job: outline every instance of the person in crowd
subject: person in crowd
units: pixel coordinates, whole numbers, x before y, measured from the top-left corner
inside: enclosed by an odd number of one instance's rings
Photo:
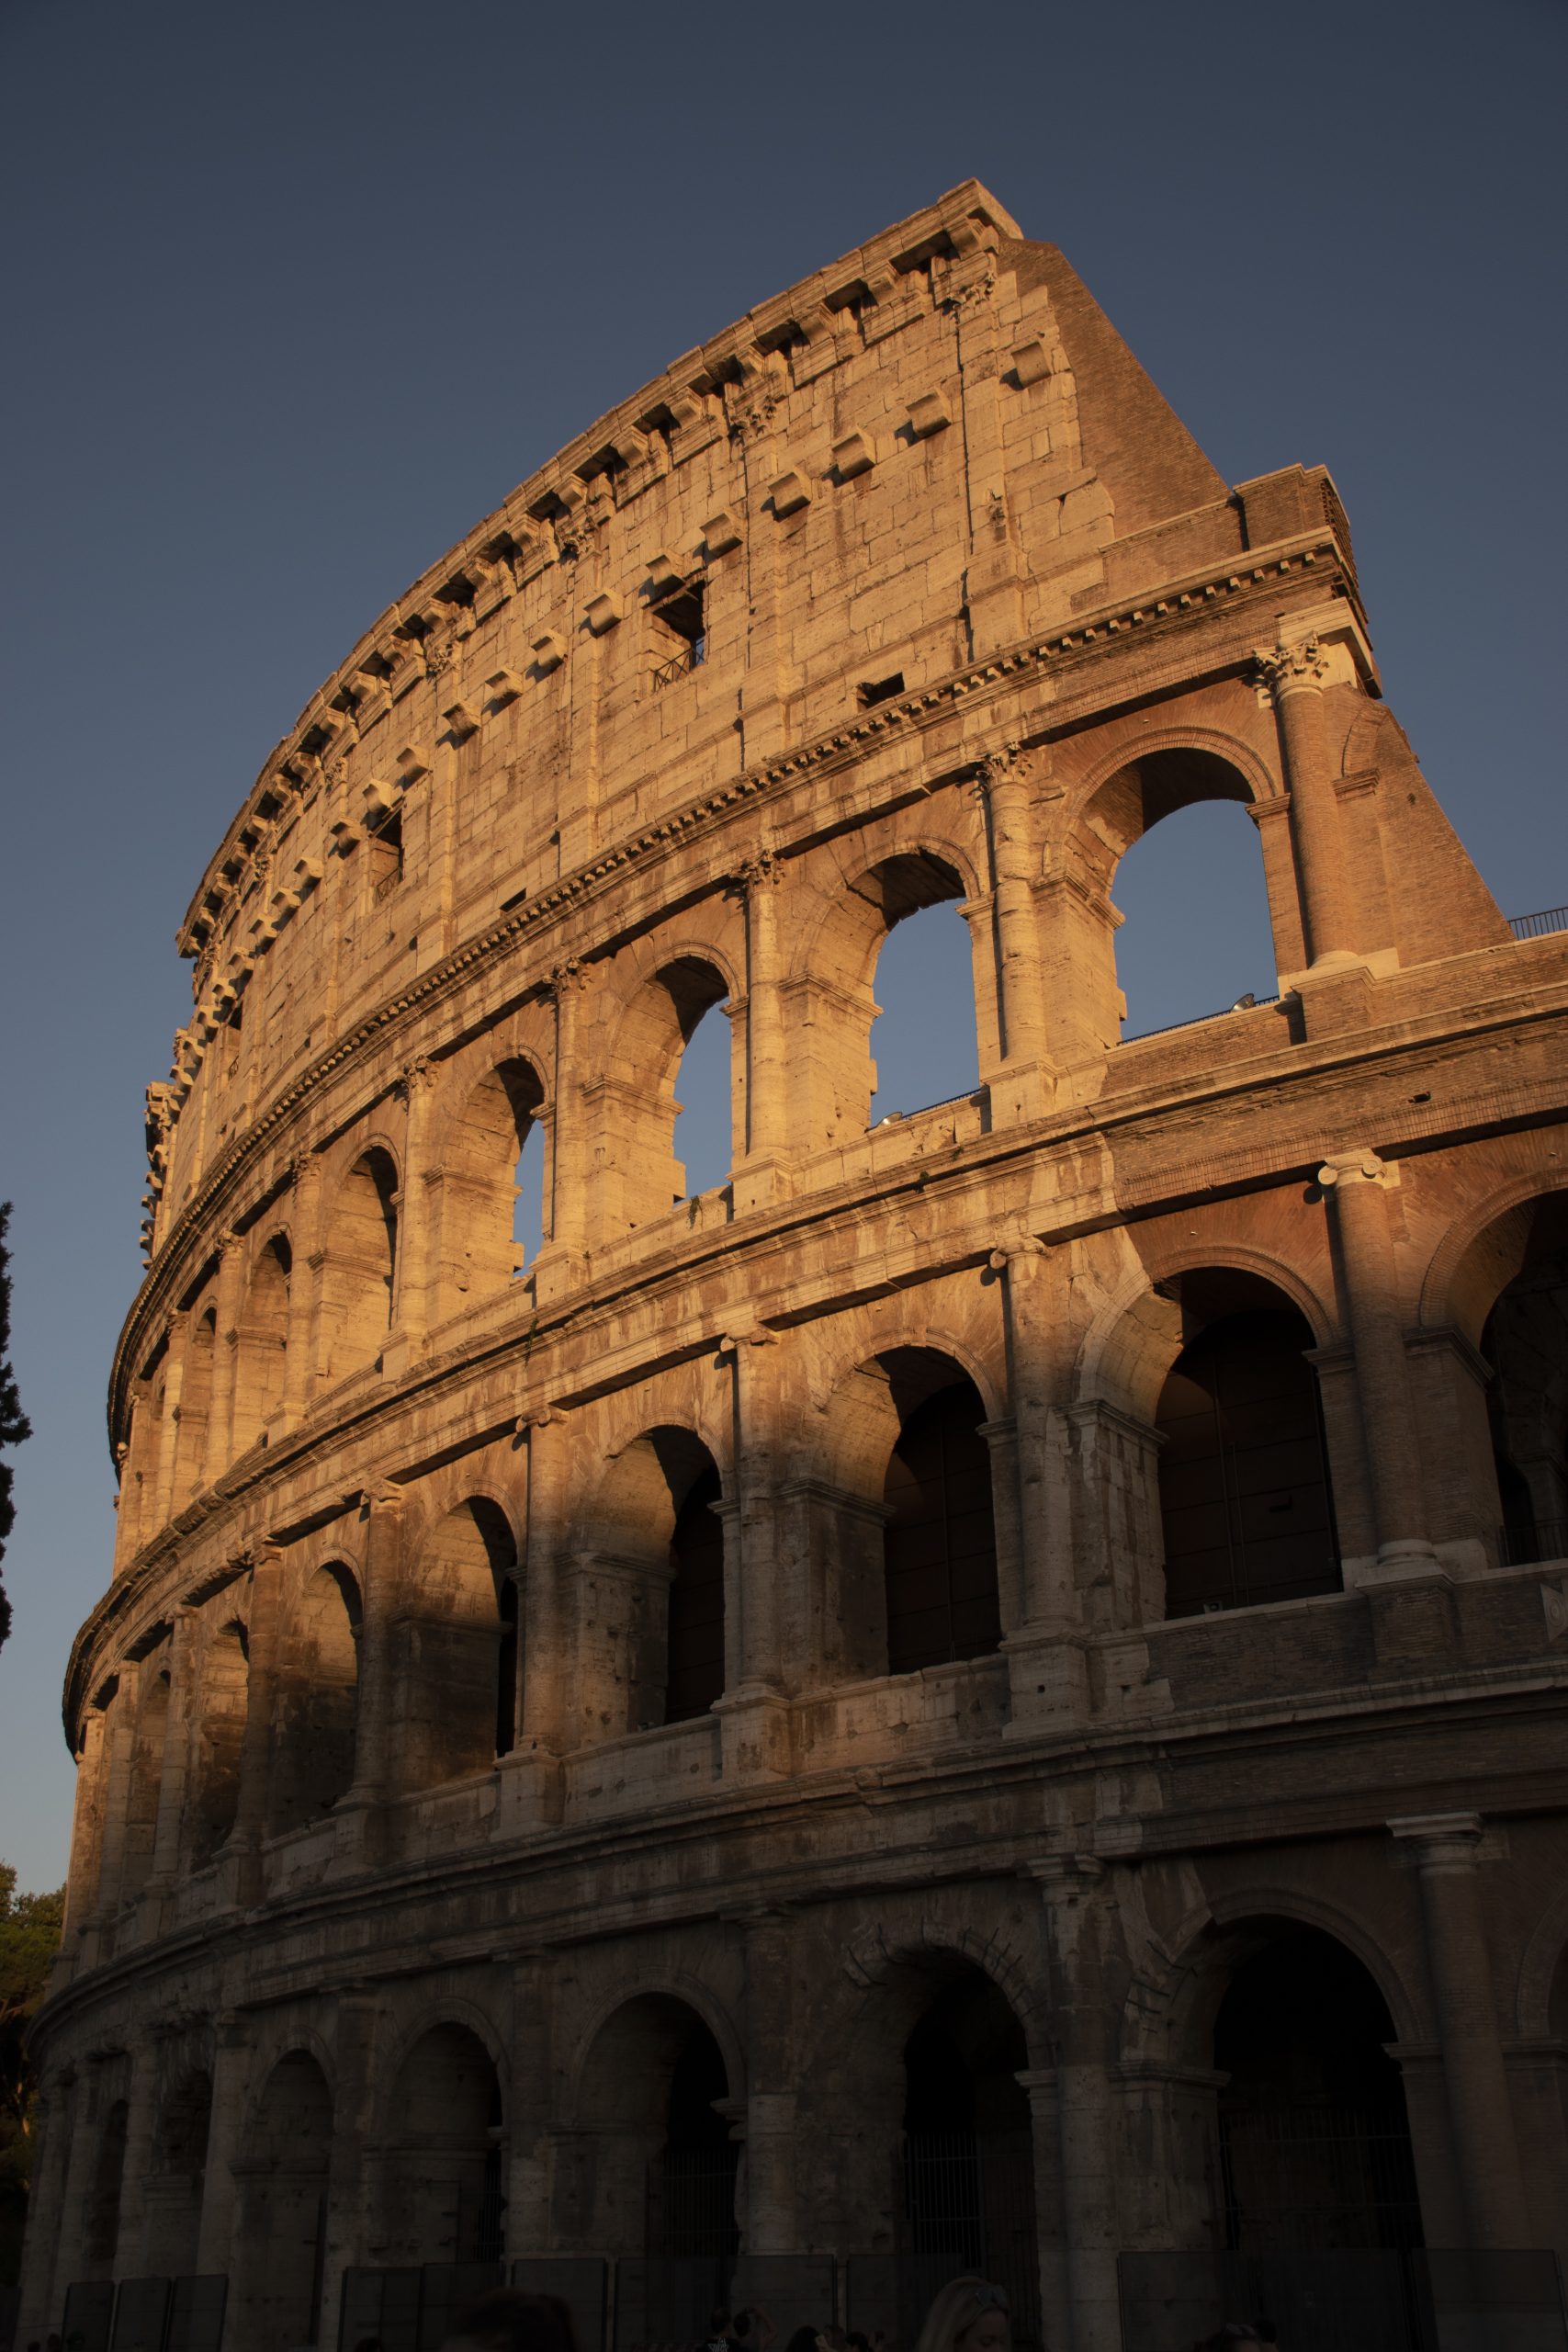
[[[703,2352],[734,2352],[738,2340],[734,2328],[731,2314],[727,2307],[717,2307],[710,2312],[706,2335]]]
[[[738,2311],[734,2315],[731,2331],[734,2342],[742,2348],[742,2352],[770,2352],[777,2332],[774,2324],[761,2306],[751,2306]]]
[[[964,2276],[951,2281],[937,2291],[916,2342],[915,2352],[1010,2352],[1011,2340],[1009,2299],[1003,2287],[976,2276]]]
[[[795,2329],[786,2342],[784,2352],[815,2352],[820,2337],[820,2331],[810,2324],[803,2324]]]
[[[555,2296],[501,2288],[479,2297],[459,2311],[441,2352],[578,2352],[571,2315],[566,2303]]]
[[[1238,2345],[1255,2344],[1264,2341],[1252,2324],[1243,2322],[1229,2322],[1194,2345],[1193,2352],[1231,2352],[1231,2348]]]

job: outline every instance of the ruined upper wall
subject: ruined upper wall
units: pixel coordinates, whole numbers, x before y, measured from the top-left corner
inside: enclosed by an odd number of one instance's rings
[[[153,1201],[183,1198],[264,1103],[363,1012],[448,955],[457,944],[680,803],[856,716],[869,694],[908,692],[1104,597],[1240,551],[1245,529],[1239,506],[1055,249],[1027,243],[995,199],[971,181],[694,351],[554,458],[388,611],[308,707],[265,769],[205,876],[178,937],[195,965],[195,1017],[177,1039],[169,1081],[151,1091]],[[706,659],[691,668],[660,609],[679,580],[701,590]],[[397,854],[374,838],[390,824]]]

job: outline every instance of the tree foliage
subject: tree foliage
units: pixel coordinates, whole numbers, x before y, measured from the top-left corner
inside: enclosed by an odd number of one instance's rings
[[[64,1889],[43,1894],[16,1894],[16,1869],[0,1862],[0,2280],[14,2277],[31,2173],[35,2088],[23,2050],[26,2027],[44,1996],[51,1961],[59,1946],[64,1909]]]
[[[20,1443],[31,1434],[30,1426],[21,1409],[18,1391],[9,1360],[10,1299],[9,1253],[5,1240],[12,1204],[0,1203],[0,1450]],[[9,1464],[0,1459],[0,1562],[14,1522],[15,1510],[12,1498],[13,1472]],[[11,1606],[0,1582],[0,1646],[4,1645],[11,1623]]]

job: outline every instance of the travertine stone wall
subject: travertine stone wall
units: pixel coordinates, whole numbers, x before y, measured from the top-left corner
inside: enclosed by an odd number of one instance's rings
[[[34,2041],[47,2099],[22,2329],[39,2334],[75,2278],[226,2271],[236,2346],[298,2341],[311,2292],[332,2324],[344,2269],[441,2258],[432,2214],[479,2210],[501,2150],[508,2250],[637,2251],[683,2018],[712,2032],[746,2154],[740,2242],[750,2254],[892,2248],[901,2228],[889,2165],[911,2028],[960,1969],[988,1980],[1021,2035],[1048,2341],[1113,2346],[1116,2251],[1213,2240],[1214,2015],[1229,1974],[1284,1921],[1327,1930],[1369,1969],[1393,2020],[1428,2244],[1563,2245],[1564,1836],[1555,1714],[1564,1677],[1562,1236],[1568,938],[1516,940],[1443,819],[1380,691],[1341,503],[1321,467],[1226,487],[1062,259],[970,182],[689,355],[553,459],[387,611],[300,716],[231,825],[180,929],[195,996],[168,1080],[149,1090],[149,1267],[114,1364],[110,1432],[122,1472],[114,1578],[73,1652],[64,1713],[81,1770],[65,1956]],[[1266,1296],[1308,1327],[1336,1529],[1333,1589],[1211,1615],[1168,1616],[1159,1413],[1171,1365],[1215,1315]],[[1122,854],[1174,809],[1232,799],[1259,830],[1279,999],[1122,1044],[1111,887]],[[967,1380],[979,1396],[1001,1641],[890,1673],[888,1461],[922,1406]],[[973,1094],[869,1129],[874,972],[893,924],[945,899],[969,924],[980,1084]],[[731,1176],[693,1199],[673,1152],[676,1066],[697,1019],[719,1006],[731,1023]],[[682,1509],[704,1477],[721,1532],[713,1702],[666,1720],[687,1657]],[[515,1161],[537,1130],[547,1160],[545,1241],[521,1267],[511,1238]],[[1529,1492],[1534,1554],[1507,1539],[1486,1396],[1501,1363],[1507,1450]],[[321,2275],[287,2267],[319,2206]]]

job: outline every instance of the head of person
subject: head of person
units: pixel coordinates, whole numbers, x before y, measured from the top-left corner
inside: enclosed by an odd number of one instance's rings
[[[1210,2335],[1201,2339],[1194,2348],[1194,2352],[1230,2352],[1230,2348],[1239,2345],[1257,2344],[1263,2340],[1252,2325],[1242,2322],[1229,2322]]]
[[[785,2343],[783,2352],[814,2352],[819,2334],[818,2329],[808,2324],[803,2324],[795,2330]]]
[[[710,2313],[708,2324],[708,2335],[710,2339],[716,2339],[728,2335],[731,2327],[731,2314],[727,2307],[716,2307]]]
[[[557,2297],[501,2288],[477,2299],[459,2311],[441,2352],[578,2352],[570,2308]]]
[[[915,2346],[915,2352],[1010,2352],[1010,2323],[1008,2296],[1002,2286],[974,2275],[955,2278],[941,2289],[931,2303]]]

